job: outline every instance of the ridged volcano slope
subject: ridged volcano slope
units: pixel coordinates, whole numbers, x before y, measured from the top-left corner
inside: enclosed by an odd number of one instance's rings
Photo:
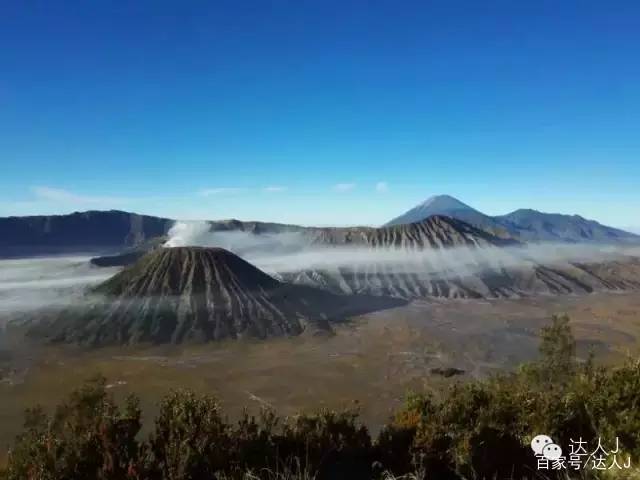
[[[515,240],[503,239],[462,221],[446,216],[434,215],[419,222],[378,228],[368,227],[324,228],[314,228],[305,233],[313,238],[312,243],[318,245],[342,245],[365,246],[373,248],[407,248],[412,249],[435,248],[447,248],[463,246],[471,247],[517,245]]]
[[[198,342],[247,336],[261,338],[301,334],[305,331],[316,332],[331,331],[330,320],[340,320],[342,315],[362,313],[363,302],[354,302],[351,298],[308,287],[291,285],[276,280],[229,251],[217,248],[179,247],[160,249],[149,254],[96,288],[94,293],[106,298],[88,308],[79,306],[74,312],[67,312],[48,327],[52,340],[97,345],[138,343],[142,342],[163,343]],[[379,300],[365,307],[370,310],[381,305]]]
[[[354,250],[353,259],[332,267],[312,266],[296,271],[277,272],[280,278],[288,282],[319,287],[335,293],[381,295],[407,299],[435,297],[450,298],[490,298],[517,297],[533,294],[562,294],[612,290],[631,290],[640,288],[639,260],[633,258],[589,264],[564,261],[539,262],[527,253],[527,248],[517,241],[500,238],[456,219],[444,216],[433,216],[419,222],[378,228],[340,228],[318,229],[313,242],[316,245],[329,245],[337,249],[353,246],[364,250]],[[358,260],[359,255],[366,257],[367,261]]]

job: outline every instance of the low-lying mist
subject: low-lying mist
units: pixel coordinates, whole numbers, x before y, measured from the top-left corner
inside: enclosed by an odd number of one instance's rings
[[[528,268],[537,264],[548,266],[565,265],[569,263],[595,263],[614,260],[629,256],[640,256],[640,248],[590,244],[547,243],[543,244],[530,244],[506,247],[489,247],[466,246],[443,249],[374,248],[364,246],[330,246],[314,244],[312,232],[256,234],[236,231],[226,232],[211,232],[206,222],[178,222],[170,231],[166,246],[198,246],[227,248],[268,273],[277,274],[291,273],[306,270],[379,270],[388,273],[407,273],[441,277],[473,275],[484,270]]]
[[[89,257],[77,257],[59,257],[0,260],[0,327],[14,314],[33,312],[44,308],[59,307],[69,304],[89,286],[96,284],[108,278],[115,273],[117,269],[92,267],[89,263]]]
[[[258,234],[237,231],[211,232],[208,222],[178,222],[170,231],[166,247],[189,246],[220,247],[230,250],[264,271],[278,278],[291,278],[291,274],[304,271],[346,272],[351,271],[390,274],[400,273],[414,275],[420,278],[444,279],[472,276],[484,271],[497,271],[505,269],[525,269],[541,265],[549,267],[580,263],[595,263],[623,259],[630,256],[640,257],[640,247],[628,247],[574,244],[536,244],[508,247],[459,247],[447,249],[433,249],[415,250],[396,248],[372,248],[356,246],[327,246],[315,244],[313,231]],[[117,267],[101,268],[90,265],[88,257],[74,256],[9,260],[0,260],[0,327],[19,314],[27,314],[43,309],[55,309],[78,302],[88,287],[105,280],[119,271]]]

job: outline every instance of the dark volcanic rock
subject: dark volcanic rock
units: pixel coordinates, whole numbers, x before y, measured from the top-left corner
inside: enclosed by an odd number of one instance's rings
[[[465,372],[464,370],[453,367],[447,367],[445,368],[438,367],[430,369],[431,374],[442,376],[448,378],[459,375],[463,375]]]
[[[95,266],[100,267],[122,267],[130,265],[134,263],[149,252],[142,250],[134,250],[112,255],[107,255],[91,258],[90,263]]]
[[[285,284],[269,276],[229,251],[217,248],[180,247],[158,249],[97,287],[93,293],[107,298],[92,305],[80,306],[64,313],[51,323],[38,326],[31,333],[36,336],[45,336],[54,341],[74,342],[92,345],[125,344],[144,342],[161,343],[200,342],[227,338],[250,337],[264,338],[331,331],[330,320],[342,320],[344,316],[401,304],[395,300],[350,298],[307,287]]]

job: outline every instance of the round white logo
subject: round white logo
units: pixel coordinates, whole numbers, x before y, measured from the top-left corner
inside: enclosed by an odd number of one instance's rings
[[[535,454],[542,455],[544,447],[550,444],[553,444],[553,440],[549,436],[545,435],[536,435],[531,442],[531,447]]]
[[[562,455],[562,451],[561,447],[555,444],[551,443],[545,446],[542,451],[542,455],[546,458],[550,460],[558,460]]]

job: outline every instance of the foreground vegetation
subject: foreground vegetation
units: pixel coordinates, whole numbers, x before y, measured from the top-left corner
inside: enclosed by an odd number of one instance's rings
[[[215,398],[177,390],[163,398],[150,436],[141,436],[142,414],[135,396],[119,404],[107,393],[104,378],[92,379],[76,391],[49,417],[40,407],[26,411],[23,433],[15,440],[5,472],[0,472],[2,480],[104,480],[289,479],[362,479],[403,477],[408,479],[597,478],[639,478],[640,446],[640,362],[631,359],[617,367],[596,367],[591,359],[577,361],[568,317],[554,317],[552,324],[541,331],[540,360],[521,367],[517,372],[500,375],[485,381],[457,383],[437,398],[421,393],[409,395],[405,405],[375,438],[359,421],[357,411],[322,411],[283,419],[267,409],[257,416],[246,414],[237,422],[228,422]],[[569,454],[568,445],[580,437],[593,451],[600,438],[610,453],[617,441],[617,457],[620,467],[608,468],[613,456],[608,456],[605,469],[596,469],[594,459],[584,458],[586,468],[541,470],[529,444],[534,434],[547,434]]]

